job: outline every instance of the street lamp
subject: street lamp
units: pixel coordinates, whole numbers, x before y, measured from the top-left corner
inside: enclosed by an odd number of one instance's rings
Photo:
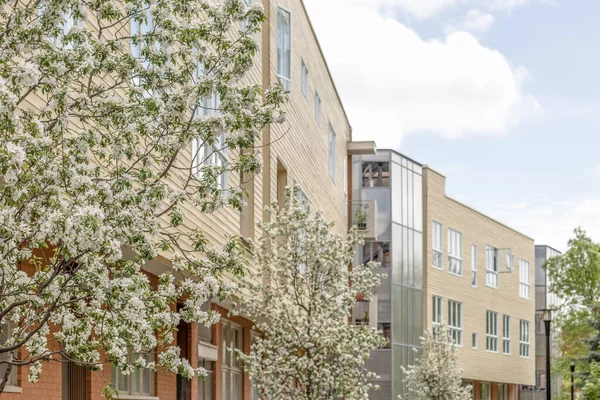
[[[552,317],[552,309],[543,309],[543,319],[545,327],[546,341],[546,399],[551,400],[551,384],[550,386],[551,378],[551,373],[550,368],[551,370],[550,355],[550,328]]]
[[[574,378],[575,366],[575,362],[576,361],[572,360],[570,362],[571,381],[571,400],[574,400]]]

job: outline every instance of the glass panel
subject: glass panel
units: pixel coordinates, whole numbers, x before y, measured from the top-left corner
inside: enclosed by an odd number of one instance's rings
[[[398,223],[403,223],[402,216],[402,187],[401,172],[402,168],[396,163],[392,163],[392,203],[392,221]]]
[[[408,171],[404,168],[402,168],[402,179],[401,183],[402,189],[402,220],[405,226],[409,225],[408,224],[408,180],[407,175],[408,177]]]
[[[422,176],[415,174],[413,174],[414,182],[414,225],[414,229],[422,233],[423,227],[423,204],[422,181]]]
[[[402,233],[402,229],[400,225],[392,222],[392,281],[395,283],[402,283],[403,281],[402,272],[403,274],[403,258]]]
[[[409,246],[408,241],[408,234],[409,230],[406,228],[402,228],[402,245],[403,249],[402,256],[402,283],[408,284],[409,255],[408,246]]]
[[[413,181],[413,173],[407,171],[407,183],[406,181],[407,188],[408,206],[407,204],[408,220],[406,224],[409,228],[413,228],[414,224],[414,219],[413,215],[414,211],[413,205],[414,200]]]
[[[232,372],[233,389],[232,392],[232,400],[242,400],[242,377],[241,373],[237,372]]]
[[[407,267],[408,273],[408,278],[405,283],[411,286],[415,285],[414,284],[414,232],[411,230],[407,230],[408,238],[408,246],[405,250],[408,254],[408,263]]]
[[[414,232],[414,272],[415,270],[414,279],[414,286],[419,289],[423,289],[423,237],[422,233]]]

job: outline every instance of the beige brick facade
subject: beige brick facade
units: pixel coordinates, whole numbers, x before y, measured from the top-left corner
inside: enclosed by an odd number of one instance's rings
[[[427,328],[432,329],[432,295],[443,297],[443,323],[448,324],[448,300],[462,302],[462,346],[457,350],[466,381],[477,381],[477,399],[479,391],[479,382],[491,382],[492,399],[496,399],[498,387],[495,383],[527,385],[535,384],[534,350],[535,346],[535,330],[534,271],[535,265],[534,240],[514,230],[447,196],[445,190],[445,177],[432,169],[425,167],[423,171],[424,184],[425,242],[425,255],[424,262],[426,272],[425,319]],[[501,249],[511,249],[515,267],[512,273],[498,273],[498,288],[489,287],[486,283],[486,245]],[[462,276],[448,272],[448,228],[462,233]],[[498,352],[486,351],[486,310],[496,312],[498,316]],[[432,226],[434,221],[442,225],[443,270],[434,268],[432,257]],[[519,338],[521,320],[529,321],[529,357],[520,357]],[[530,290],[529,299],[520,296],[520,260],[529,262],[529,280]],[[503,354],[503,315],[510,315],[510,354]],[[472,285],[472,245],[476,246],[477,275],[476,286]],[[472,346],[472,333],[477,333],[477,349]],[[517,387],[511,385],[511,391]]]

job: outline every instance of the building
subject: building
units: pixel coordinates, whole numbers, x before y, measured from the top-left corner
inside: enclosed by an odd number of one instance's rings
[[[536,380],[534,386],[525,386],[521,388],[521,398],[524,400],[544,400],[546,397],[546,337],[545,328],[543,320],[543,312],[538,310],[549,309],[557,309],[562,303],[561,299],[550,290],[550,282],[546,272],[543,268],[544,263],[551,258],[561,254],[558,250],[546,245],[535,245],[535,286],[536,318],[536,349],[535,347]],[[558,341],[560,332],[551,328],[551,358],[554,359],[561,357]],[[562,378],[554,374],[552,376],[552,398],[558,398],[562,392]]]
[[[532,239],[447,196],[445,192],[445,176],[392,150],[380,150],[377,154],[352,158],[353,223],[365,230],[367,240],[357,257],[358,261],[379,260],[387,276],[378,289],[372,302],[359,304],[353,315],[354,323],[366,323],[381,328],[390,340],[389,347],[373,351],[369,366],[381,376],[381,390],[372,393],[371,399],[392,399],[405,391],[401,367],[413,364],[416,355],[411,349],[420,347],[419,339],[424,329],[432,330],[437,324],[447,324],[458,348],[459,361],[465,382],[474,386],[474,400],[518,399],[518,387],[535,383],[534,334],[535,313],[534,290],[534,244]],[[365,209],[370,215],[362,217]],[[369,223],[359,225],[363,219]]]
[[[297,184],[312,208],[320,211],[326,219],[334,221],[337,233],[346,233],[348,228],[348,154],[374,152],[373,144],[352,143],[351,128],[303,2],[296,0],[263,0],[266,17],[253,67],[247,78],[266,87],[281,82],[289,92],[289,101],[285,106],[287,121],[284,125],[267,127],[258,146],[262,149],[263,170],[253,177],[222,176],[222,186],[245,184],[247,205],[240,214],[227,207],[210,214],[201,214],[191,206],[185,210],[191,224],[201,227],[208,239],[216,245],[222,244],[228,236],[240,235],[247,238],[253,238],[264,216],[263,209],[267,204],[282,199],[285,185]],[[201,366],[210,371],[207,379],[188,381],[172,374],[143,371],[125,375],[107,365],[99,373],[70,363],[47,363],[38,384],[29,384],[26,367],[13,368],[13,377],[0,399],[9,400],[42,398],[50,400],[102,400],[102,387],[112,383],[119,392],[119,398],[143,400],[249,400],[255,397],[248,377],[226,349],[232,347],[248,352],[253,335],[251,322],[239,317],[228,318],[228,303],[215,301],[205,306],[222,314],[221,322],[209,328],[192,324],[181,323],[176,340],[182,351],[181,355],[188,358],[193,366]],[[152,279],[171,265],[167,257],[159,257],[147,264],[146,274]],[[192,165],[193,143],[179,161],[182,166]],[[95,29],[91,22],[88,29]]]

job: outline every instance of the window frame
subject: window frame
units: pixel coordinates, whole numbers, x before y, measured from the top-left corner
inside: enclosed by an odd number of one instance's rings
[[[525,358],[530,358],[530,346],[531,342],[530,337],[530,321],[521,319],[520,322],[519,353],[520,357]],[[526,355],[523,354],[526,353]]]
[[[530,264],[528,260],[519,259],[519,296],[528,300],[531,298],[530,294],[531,290],[530,275]]]
[[[454,275],[461,276],[463,275],[462,264],[462,233],[452,228],[448,227],[448,239],[447,243],[448,249],[448,272]]]
[[[123,375],[117,366],[113,365],[111,373],[111,381],[119,392],[119,394],[130,396],[145,396],[150,397],[155,396],[155,386],[156,378],[154,372],[147,368],[139,368],[127,375]],[[147,352],[128,354],[127,357],[130,363],[131,363],[141,356],[150,362],[156,361],[153,351],[147,351]],[[148,381],[149,392],[145,392],[142,390],[145,383],[144,372],[147,372],[149,383]],[[119,375],[123,376],[127,387],[124,389],[120,388]],[[133,388],[134,378],[139,379],[138,384],[139,391],[134,391]]]
[[[443,225],[436,221],[432,221],[432,267],[439,270],[443,270]],[[436,228],[439,228],[439,238],[436,235]],[[436,247],[438,240],[439,240],[439,248]],[[439,265],[436,265],[436,260],[439,261]]]
[[[309,89],[309,71],[303,58],[301,58],[301,90],[306,100],[307,99],[308,101]]]
[[[478,279],[478,273],[477,252],[477,245],[473,244],[472,243],[471,250],[471,271],[472,275],[471,280],[471,285],[474,289],[478,287],[477,277]]]
[[[200,400],[212,400],[214,396],[214,390],[213,386],[215,377],[215,369],[216,361],[202,358],[198,358],[198,367],[204,368],[207,372],[207,377],[204,379],[199,376],[197,399]],[[209,385],[206,384],[209,383]]]
[[[322,127],[322,102],[319,95],[317,91],[315,91],[315,97],[314,95],[315,103],[315,119],[319,127]]]
[[[463,343],[463,323],[462,302],[457,301],[453,300],[448,300],[448,324],[449,334],[452,339],[455,346],[462,347]]]
[[[510,325],[511,319],[509,315],[504,314],[503,317],[503,346],[502,351],[504,355],[510,355],[511,353],[511,329]]]
[[[490,245],[486,245],[486,286],[492,288],[497,289],[499,288],[498,255],[498,249]]]
[[[230,340],[236,336],[229,335],[237,330],[239,333],[239,343],[234,344],[236,349],[243,351],[244,335],[244,331],[242,327],[230,320],[221,318],[222,339],[222,351],[221,376],[223,389],[222,392],[222,400],[242,400],[241,397],[239,399],[235,399],[235,395],[236,391],[234,386],[236,382],[233,378],[237,375],[240,387],[239,388],[239,394],[243,397],[243,380],[244,376],[241,362],[235,360],[235,353],[229,350],[232,346],[228,346],[231,344]],[[225,388],[227,381],[230,385],[229,389]]]
[[[498,353],[498,313],[494,311],[490,310],[486,310],[486,351],[494,353]]]
[[[15,327],[13,323],[6,320],[0,326],[0,343],[4,343],[12,336],[12,332]],[[11,387],[16,388],[20,388],[18,380],[18,365],[13,365],[7,381],[5,386],[5,392],[9,393],[6,389]],[[2,359],[8,359],[12,357],[12,352],[5,352],[0,355]],[[3,377],[9,364],[1,364],[2,371],[1,376]]]
[[[291,91],[292,83],[291,63],[292,57],[292,14],[290,10],[278,5],[277,8],[277,74],[280,81],[287,93]],[[280,29],[281,16],[285,13],[288,17],[288,34],[289,40],[286,41],[280,34],[281,33]],[[288,47],[287,65],[285,65],[286,52],[285,43]],[[286,71],[288,76],[285,75]]]
[[[478,349],[478,334],[476,332],[472,332],[472,349]]]
[[[328,154],[329,174],[334,184],[336,183],[336,158],[337,154],[336,145],[336,141],[337,137],[332,125],[329,122],[328,139]]]
[[[443,298],[439,296],[433,294],[432,299],[432,324],[434,327],[438,327],[442,325],[443,323]],[[439,319],[439,321],[436,320]]]

